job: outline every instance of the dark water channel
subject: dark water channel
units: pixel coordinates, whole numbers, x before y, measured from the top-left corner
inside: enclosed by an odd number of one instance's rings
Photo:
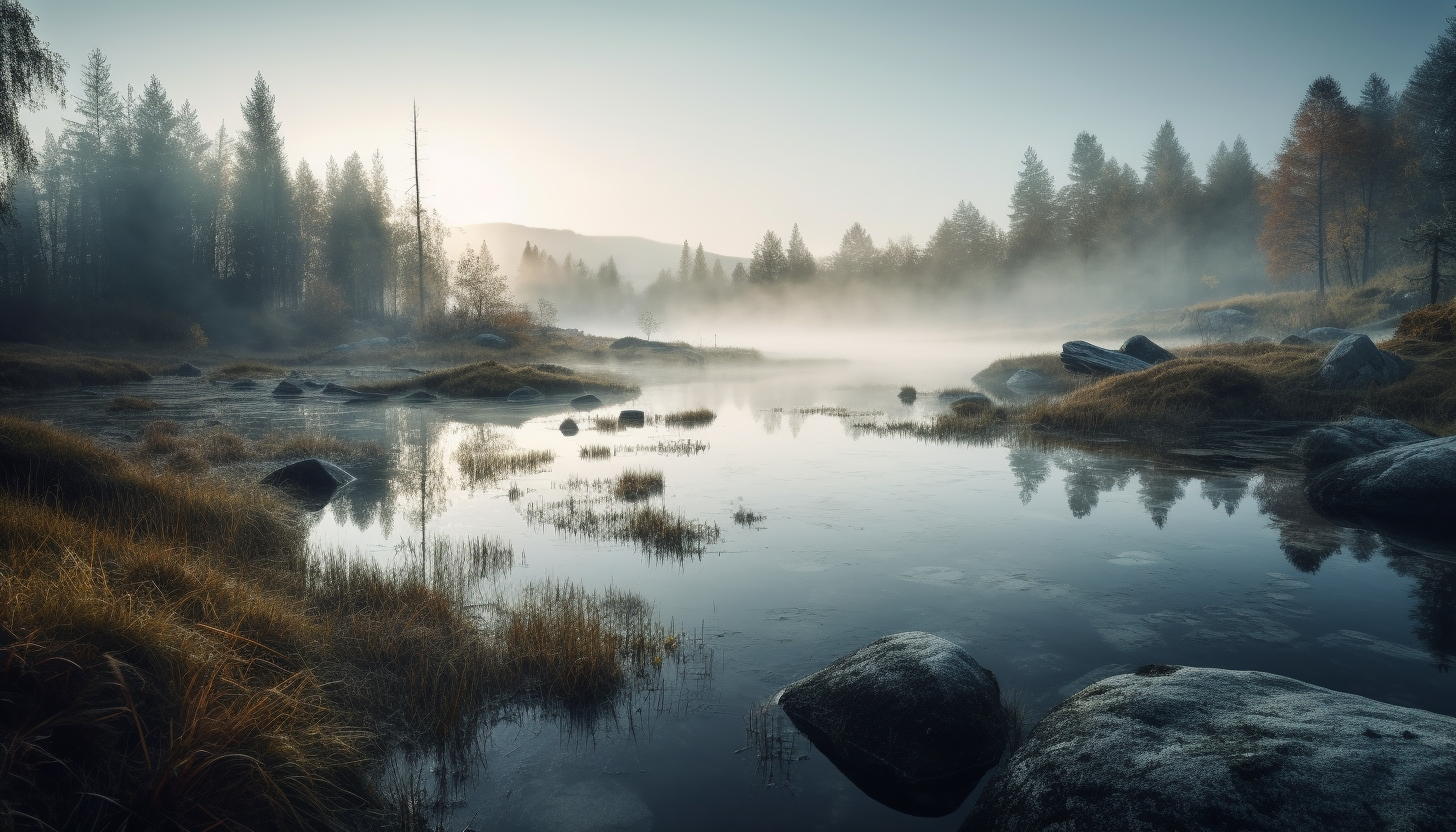
[[[391,451],[387,461],[353,470],[361,478],[316,517],[313,540],[391,562],[403,540],[486,534],[510,539],[523,562],[479,591],[484,595],[552,577],[637,591],[691,638],[689,662],[667,666],[651,688],[591,723],[528,714],[491,728],[478,765],[450,794],[446,828],[560,830],[617,829],[956,829],[970,806],[940,820],[903,816],[866,797],[804,740],[767,766],[745,744],[745,714],[777,689],[884,634],[921,629],[957,642],[1025,699],[1031,720],[1093,680],[1152,662],[1268,671],[1391,703],[1456,715],[1456,559],[1415,553],[1372,533],[1335,526],[1312,513],[1279,439],[1251,451],[1209,446],[1156,455],[1122,444],[1080,447],[1012,441],[978,444],[935,443],[858,429],[854,423],[931,417],[945,408],[932,394],[902,406],[895,371],[824,362],[755,368],[634,370],[645,390],[629,404],[651,415],[704,406],[719,414],[713,425],[689,430],[656,425],[601,433],[564,401],[348,405],[312,394],[301,401],[273,400],[266,391],[227,393],[196,380],[158,379],[142,392],[164,404],[155,415],[106,416],[98,400],[69,392],[5,405],[105,435],[134,435],[150,417],[196,425],[215,420],[244,433],[307,429],[380,442]],[[650,557],[635,545],[573,538],[526,521],[527,507],[564,498],[570,478],[603,479],[631,467],[662,470],[666,484],[662,505],[721,528],[720,541],[685,559]],[[459,446],[485,434],[520,448],[552,451],[556,459],[538,473],[474,481],[457,464]],[[966,383],[982,359],[917,377],[924,390]],[[582,445],[613,445],[610,459],[582,459]],[[573,437],[556,430],[564,416],[575,415],[584,429]],[[733,520],[740,507],[763,517],[745,526]],[[314,377],[348,382],[342,371],[313,370]]]

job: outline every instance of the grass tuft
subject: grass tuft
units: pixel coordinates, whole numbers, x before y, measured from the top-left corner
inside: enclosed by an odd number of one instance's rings
[[[661,495],[664,490],[664,478],[661,471],[651,471],[636,469],[628,469],[618,476],[613,487],[613,494],[618,499],[634,502]]]
[[[590,459],[595,460],[610,459],[612,456],[612,447],[605,445],[585,445],[580,448],[579,454],[582,459]]]
[[[668,425],[689,428],[710,425],[716,418],[716,413],[709,408],[698,408],[667,414],[664,418],[664,423]]]
[[[554,453],[546,450],[525,450],[515,449],[510,438],[489,426],[477,426],[458,448],[454,457],[462,473],[475,485],[493,484],[510,475],[538,473],[554,461]]]

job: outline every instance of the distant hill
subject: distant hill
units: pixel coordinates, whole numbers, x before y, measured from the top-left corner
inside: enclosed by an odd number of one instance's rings
[[[537,228],[508,223],[486,223],[461,227],[449,238],[447,247],[452,257],[457,256],[467,244],[477,247],[483,239],[506,274],[514,276],[518,268],[521,252],[528,241],[560,261],[568,254],[583,260],[594,269],[610,257],[614,257],[620,274],[639,288],[646,287],[663,268],[677,270],[682,243],[666,243],[633,236],[587,236],[570,230]],[[731,273],[737,263],[748,264],[748,259],[706,252],[710,268],[715,258],[720,259],[725,272]]]

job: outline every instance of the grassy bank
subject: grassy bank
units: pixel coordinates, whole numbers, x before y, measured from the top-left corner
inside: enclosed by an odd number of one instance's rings
[[[131,381],[149,381],[152,377],[142,366],[129,361],[94,357],[37,346],[18,344],[0,344],[0,392],[29,392],[121,383]]]
[[[610,375],[581,373],[566,367],[550,364],[509,365],[493,361],[482,361],[452,368],[439,370],[399,380],[360,385],[359,389],[370,392],[399,393],[417,389],[424,389],[442,395],[458,398],[504,397],[520,387],[531,387],[545,394],[614,393],[634,394],[640,392],[640,388],[622,378]]]
[[[395,571],[338,553],[309,553],[296,510],[268,490],[154,468],[47,425],[0,416],[0,702],[0,827],[69,828],[377,829],[396,816],[377,784],[382,761],[399,742],[428,747],[467,735],[493,710],[513,703],[598,701],[632,673],[656,635],[646,613],[630,621],[616,613],[623,600],[556,583],[498,600],[487,614],[472,613],[465,601],[469,580],[502,568],[507,555],[499,542],[430,548],[461,559]]]

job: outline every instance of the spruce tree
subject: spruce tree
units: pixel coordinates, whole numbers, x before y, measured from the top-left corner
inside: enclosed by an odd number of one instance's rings
[[[774,284],[784,277],[788,267],[788,262],[780,238],[771,230],[766,232],[761,241],[755,246],[748,273],[750,281],[763,285]]]
[[[807,280],[815,274],[817,267],[816,261],[804,242],[798,227],[795,223],[792,229],[787,251],[787,275],[793,279],[800,281]]]
[[[1084,258],[1090,256],[1101,240],[1103,181],[1107,161],[1103,147],[1093,134],[1082,132],[1075,139],[1069,170],[1069,184],[1062,190],[1061,201],[1066,220],[1068,239],[1073,249]]]
[[[1456,201],[1456,17],[1448,18],[1445,31],[1428,50],[1425,59],[1414,70],[1402,96],[1402,107],[1408,115],[1409,131],[1419,152],[1422,170],[1439,190],[1446,201]]]
[[[703,246],[700,242],[695,250],[692,271],[692,280],[695,284],[700,285],[705,284],[709,278],[709,269],[707,264],[706,253]]]
[[[1058,205],[1054,179],[1033,149],[1028,147],[1023,158],[1023,167],[1012,194],[1010,225],[1007,244],[1007,258],[1013,265],[1022,266],[1036,259],[1052,256],[1059,249],[1062,236],[1058,221]]]
[[[679,264],[676,276],[679,282],[685,283],[691,279],[692,263],[692,252],[687,240],[684,240],[681,251]]]
[[[302,299],[298,262],[298,229],[280,125],[275,115],[275,100],[260,72],[241,110],[245,126],[237,142],[237,169],[231,228],[233,271],[227,286],[229,295],[240,304],[255,307],[294,307]]]

